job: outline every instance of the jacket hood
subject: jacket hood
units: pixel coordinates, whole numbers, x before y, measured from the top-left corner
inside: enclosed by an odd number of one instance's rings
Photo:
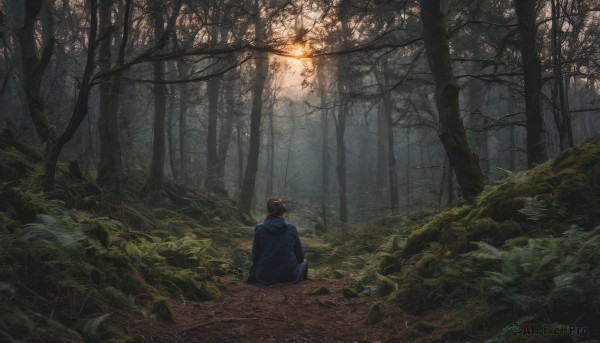
[[[268,218],[264,220],[263,225],[268,232],[278,234],[284,232],[287,228],[287,224],[284,218],[279,217],[277,218]]]

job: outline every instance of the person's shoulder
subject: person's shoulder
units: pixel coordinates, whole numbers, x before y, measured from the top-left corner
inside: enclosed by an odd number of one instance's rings
[[[260,232],[264,230],[265,228],[263,222],[256,224],[255,228],[255,232]]]

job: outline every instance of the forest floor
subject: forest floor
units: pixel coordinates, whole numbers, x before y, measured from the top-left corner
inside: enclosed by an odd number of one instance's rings
[[[220,288],[222,296],[213,300],[200,302],[184,302],[176,300],[171,301],[174,322],[169,323],[128,312],[118,314],[112,319],[120,322],[130,335],[137,337],[145,342],[402,342],[432,342],[441,339],[436,333],[426,334],[410,328],[410,324],[421,319],[405,314],[400,310],[386,305],[386,314],[382,320],[375,324],[369,325],[365,322],[370,306],[378,300],[370,297],[346,298],[342,295],[342,288],[353,281],[349,278],[326,280],[310,280],[297,284],[272,285],[268,286],[249,285],[232,276],[225,276],[216,279],[215,285]],[[326,287],[330,294],[310,294],[320,287]]]

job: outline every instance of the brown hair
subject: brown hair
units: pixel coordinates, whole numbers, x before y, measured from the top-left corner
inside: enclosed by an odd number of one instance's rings
[[[282,199],[274,197],[275,198],[269,198],[267,201],[267,216],[268,218],[279,217],[283,216],[283,214],[287,212],[287,211]]]

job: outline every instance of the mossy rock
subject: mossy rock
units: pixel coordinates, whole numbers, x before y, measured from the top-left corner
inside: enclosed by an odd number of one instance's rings
[[[151,312],[157,319],[168,322],[174,322],[174,318],[168,298],[164,297],[156,297],[152,303]]]
[[[455,221],[463,217],[471,210],[471,206],[463,206],[461,207],[453,208],[440,213],[423,225],[415,230],[408,236],[402,249],[402,256],[406,257],[420,252],[427,247],[429,243],[434,242],[438,240],[443,229],[450,226]]]
[[[400,256],[402,251],[397,250],[391,253],[382,253],[378,255],[379,265],[378,269],[382,275],[387,275],[393,273],[397,273],[401,271],[403,266],[402,260]]]
[[[346,298],[354,298],[359,297],[359,293],[353,288],[348,286],[344,286],[342,289],[342,295]]]
[[[48,213],[48,209],[41,203],[33,199],[32,196],[22,191],[19,188],[6,185],[0,189],[0,207],[7,209],[7,213],[14,219],[24,223],[28,223],[34,221],[37,215]]]
[[[435,277],[439,275],[440,271],[441,264],[439,256],[435,254],[430,253],[426,253],[415,265],[415,269],[419,275],[425,278]]]
[[[86,220],[88,221],[82,222],[83,226],[83,230],[86,234],[88,236],[98,241],[104,247],[109,248],[112,242],[112,238],[110,230],[107,225],[97,220]]]
[[[386,311],[385,310],[385,305],[381,302],[376,302],[370,306],[367,316],[366,320],[366,324],[369,325],[373,325],[379,323],[385,316]]]

